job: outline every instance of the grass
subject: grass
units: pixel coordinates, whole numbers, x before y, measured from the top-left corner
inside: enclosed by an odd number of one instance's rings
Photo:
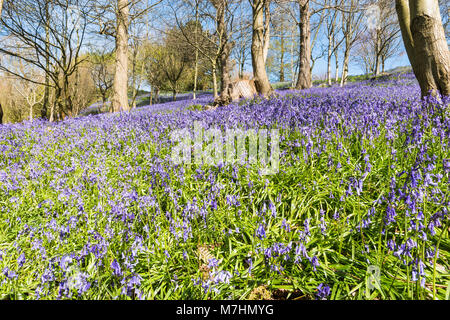
[[[387,227],[385,219],[392,176],[412,168],[420,152],[419,148],[408,148],[405,142],[413,127],[413,122],[390,129],[382,124],[376,137],[363,136],[360,131],[349,132],[342,124],[331,141],[324,143],[319,132],[326,131],[326,127],[313,127],[310,144],[326,148],[322,157],[308,152],[303,129],[279,128],[284,139],[281,143],[282,160],[279,174],[262,178],[255,166],[219,167],[204,165],[174,167],[168,162],[170,125],[165,131],[153,130],[153,122],[173,116],[162,114],[156,117],[144,115],[139,125],[133,125],[131,116],[123,115],[123,122],[97,122],[54,127],[45,131],[18,128],[2,134],[0,163],[12,173],[0,172],[0,252],[0,299],[7,299],[257,299],[266,298],[317,299],[319,284],[326,284],[332,289],[328,299],[448,299],[449,255],[448,218],[425,242],[409,229],[412,218],[408,215],[405,203],[398,203],[396,220]],[[450,155],[441,148],[445,141],[435,136],[431,127],[424,126],[423,134],[428,156],[437,155],[436,172],[443,172],[442,163]],[[395,257],[386,244],[389,239],[400,244],[415,240],[410,256]],[[411,279],[412,268],[419,257],[424,263],[425,286]],[[427,220],[442,207],[427,198],[420,204]],[[380,269],[380,285],[373,289],[368,285],[370,265]],[[352,179],[364,179],[363,192],[348,193]],[[362,178],[366,165],[363,149],[371,160],[371,173]],[[434,188],[449,195],[445,177]],[[429,247],[439,248],[439,256],[427,257]],[[195,105],[186,113],[194,117],[201,116]],[[406,175],[399,175],[397,185],[409,183]],[[265,236],[257,236],[260,225],[264,227]],[[390,130],[396,131],[396,140],[389,139]],[[362,225],[369,216],[372,220],[366,228]],[[391,150],[397,150],[398,157],[394,160]],[[120,270],[113,268],[114,260],[120,265]]]

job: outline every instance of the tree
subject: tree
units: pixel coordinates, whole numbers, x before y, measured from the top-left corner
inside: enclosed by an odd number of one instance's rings
[[[164,73],[161,67],[160,62],[164,53],[164,48],[162,45],[149,42],[144,43],[146,55],[145,72],[147,81],[151,87],[150,100],[150,105],[153,104],[153,100],[154,98],[157,104],[159,101],[159,93],[161,89],[164,85],[165,79]]]
[[[285,82],[290,74],[290,80],[293,77],[294,43],[296,46],[295,35],[296,26],[286,9],[281,6],[276,6],[272,14],[272,37],[268,60],[266,61],[266,65],[271,74],[276,75],[280,82]],[[268,64],[272,59],[272,65]]]
[[[442,22],[438,2],[437,0],[396,0],[396,9],[405,48],[410,62],[421,89],[421,95],[424,96],[431,94],[435,95],[439,93],[443,95],[450,95],[450,55]]]
[[[327,83],[330,87],[332,83],[331,74],[331,64],[332,56],[335,55],[336,69],[336,74],[338,74],[338,50],[344,39],[343,36],[341,39],[337,39],[338,34],[340,30],[339,23],[339,11],[333,7],[328,13],[326,19],[326,31],[328,43],[327,46]],[[337,7],[342,5],[342,0],[334,0],[334,6]]]
[[[181,31],[176,27],[174,27],[166,32],[163,46],[160,50],[158,56],[158,67],[161,68],[166,80],[164,83],[168,85],[168,87],[172,92],[174,102],[176,99],[177,94],[182,86],[181,85],[187,74],[188,69],[194,64],[193,56],[191,55],[191,51],[187,49],[188,44],[184,42],[179,41]]]
[[[232,0],[214,0],[202,1],[198,0],[190,1],[186,0],[181,2],[177,1],[171,2],[171,8],[173,12],[176,23],[184,39],[179,39],[188,43],[195,51],[196,61],[199,61],[199,56],[202,56],[208,60],[211,67],[213,82],[213,92],[216,104],[225,104],[228,100],[228,93],[227,89],[230,82],[230,73],[232,70],[232,66],[230,58],[234,45],[232,40],[234,24],[234,14],[236,7]],[[217,80],[218,73],[220,76],[220,98]],[[195,20],[191,21],[194,14]]]
[[[114,113],[122,110],[126,111],[129,110],[128,97],[128,38],[129,16],[129,5],[128,0],[117,0],[116,16],[115,51],[115,73],[113,85],[112,110]]]
[[[252,58],[252,62],[256,91],[264,96],[269,96],[274,92],[268,78],[265,64],[269,45],[270,35],[269,31],[270,19],[270,0],[252,0],[252,13],[253,17],[252,32],[252,44],[251,48]]]
[[[113,53],[100,51],[90,53],[90,59],[91,66],[90,68],[91,76],[98,91],[102,99],[102,106],[105,106],[111,91],[113,85],[114,77],[114,57]]]
[[[128,101],[128,66],[129,68],[128,58],[129,27],[136,20],[149,13],[149,11],[159,4],[163,0],[155,0],[155,2],[139,0],[118,0],[114,1],[100,0],[95,0],[95,11],[92,15],[96,18],[100,29],[99,34],[113,37],[115,41],[115,71],[113,89],[112,106],[111,111],[116,112],[122,110],[126,111],[130,109]]]
[[[73,114],[73,98],[70,93],[69,79],[83,61],[80,57],[80,53],[90,21],[87,12],[91,9],[89,0],[60,0],[56,1],[42,0],[31,1],[27,0],[19,1],[5,1],[1,19],[2,25],[7,37],[0,48],[0,52],[4,54],[9,58],[0,65],[0,69],[25,80],[46,86],[54,91],[54,100],[50,112],[50,121]],[[12,62],[19,61],[39,69],[46,76],[44,81],[38,80],[27,74],[22,74],[11,69]]]
[[[35,108],[44,98],[43,90],[43,86],[23,79],[18,77],[13,83],[14,88],[23,98],[29,108],[29,121],[33,121]],[[35,79],[39,79],[41,76],[40,70],[32,69],[28,69],[27,73]],[[22,69],[22,74],[25,67],[22,61],[19,61],[18,68]]]
[[[346,0],[346,11],[342,13],[342,31],[344,38],[344,58],[340,85],[342,86],[346,84],[348,75],[348,70],[350,57],[350,53],[354,45],[357,41],[364,30],[361,25],[363,18],[364,14],[360,7],[360,0]]]
[[[235,44],[232,55],[237,64],[238,70],[238,75],[239,79],[244,79],[244,75],[245,67],[246,63],[251,56],[252,23],[251,21],[252,17],[248,13],[248,11],[241,7],[244,2],[239,2],[239,12],[238,16],[240,16],[238,28],[234,33],[234,40],[233,40]]]

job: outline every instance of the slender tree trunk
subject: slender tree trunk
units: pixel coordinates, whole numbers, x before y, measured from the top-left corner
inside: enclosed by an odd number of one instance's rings
[[[176,101],[177,95],[177,90],[175,89],[172,91],[173,95],[173,101]]]
[[[194,76],[194,80],[193,97],[194,101],[196,98],[197,88],[198,76],[199,58],[198,41],[198,33],[199,13],[199,3],[197,0],[195,3],[195,46],[196,44],[195,51],[195,59]]]
[[[284,64],[285,48],[285,43],[284,36],[282,33],[280,40],[280,63],[279,80],[280,82],[284,82],[285,80],[285,75],[284,68],[285,68]]]
[[[330,86],[332,85],[331,74],[331,67],[332,49],[332,37],[329,37],[328,41],[328,45],[327,62],[327,82],[328,86]]]
[[[350,15],[345,23],[347,25],[346,26],[344,34],[345,34],[345,44],[344,57],[342,73],[340,85],[341,87],[345,85],[347,83],[348,69],[349,59],[350,53],[351,41],[353,30],[352,19]]]
[[[336,48],[335,52],[334,57],[335,55],[335,83],[338,83],[339,77],[339,52]]]
[[[0,125],[3,124],[3,109],[0,103]],[[0,0],[1,1],[3,0]]]
[[[195,58],[194,75],[194,81],[193,96],[194,101],[196,98],[197,91],[198,73],[198,65],[199,53],[197,49],[195,51]]]
[[[293,27],[291,35],[292,37],[290,43],[290,53],[291,59],[290,63],[291,81],[291,88],[294,88],[295,83],[294,58],[294,40],[293,42],[295,31],[295,24],[294,26],[293,24],[292,29]]]
[[[268,7],[265,6],[265,0],[253,0],[252,7],[253,22],[252,43],[251,49],[252,57],[252,62],[256,91],[264,96],[268,96],[272,94],[273,90],[269,81],[266,70],[265,66],[264,47],[264,9]]]
[[[311,38],[310,19],[309,0],[298,0],[300,8],[300,57],[300,61],[299,72],[296,87],[296,89],[306,89],[312,87],[311,62]]]
[[[379,75],[380,67],[380,50],[381,42],[380,33],[377,29],[376,33],[376,37],[375,52],[375,76],[377,76]]]
[[[443,26],[439,8],[439,4],[437,0],[396,0],[396,8],[402,36],[407,53],[415,75],[420,85],[422,98],[430,93],[434,95],[438,93],[445,95],[450,95],[450,54]]]
[[[340,85],[341,87],[345,85],[347,82],[348,73],[349,55],[350,52],[349,47],[346,46],[346,48],[344,52],[344,56],[343,67],[341,76],[341,80]]]
[[[127,92],[128,88],[128,37],[129,11],[128,0],[118,0],[117,3],[118,6],[116,14],[117,23],[116,34],[116,48],[115,69],[115,73],[113,89],[112,108],[112,112],[117,112],[122,110],[129,111],[128,96]]]
[[[160,99],[159,95],[160,91],[159,87],[158,87],[156,88],[155,89],[155,102],[158,103],[159,103]]]
[[[50,19],[49,12],[49,0],[45,1],[45,8],[46,24],[45,28],[46,38],[45,50],[46,70],[50,70],[50,60],[49,53],[50,49],[49,44],[50,39],[49,24]],[[47,112],[49,104],[50,86],[50,79],[48,74],[46,71],[45,78],[45,84],[43,104],[41,111],[41,118],[46,119],[47,117]]]
[[[270,10],[270,4],[271,0],[263,0],[264,4],[264,16],[265,14],[264,23],[264,31],[263,52],[264,64],[266,63],[269,49],[270,45],[270,19],[271,15]]]

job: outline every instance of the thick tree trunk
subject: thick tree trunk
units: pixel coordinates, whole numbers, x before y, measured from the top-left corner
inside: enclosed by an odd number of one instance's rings
[[[253,0],[252,7],[253,21],[252,44],[251,48],[252,58],[252,62],[254,77],[255,86],[258,93],[264,96],[268,96],[272,94],[273,90],[268,78],[265,66],[265,62],[264,29],[264,8],[268,8],[264,5],[266,0]]]
[[[229,104],[230,96],[228,89],[231,82],[230,72],[231,70],[231,63],[229,58],[231,51],[230,45],[226,45],[226,46],[223,50],[220,58],[221,70],[221,92],[219,98],[218,96],[218,100],[220,100],[220,105],[224,105]]]
[[[122,110],[127,111],[129,110],[127,89],[128,89],[128,25],[129,13],[128,0],[117,0],[118,6],[116,16],[117,20],[116,37],[116,48],[115,69],[115,73],[113,89],[112,108],[112,112],[117,112]]]
[[[298,0],[300,7],[300,61],[299,71],[296,89],[306,89],[312,87],[311,62],[311,39],[310,19],[309,0]]]
[[[396,0],[396,7],[403,39],[407,53],[415,75],[420,85],[422,97],[430,93],[434,95],[438,93],[445,95],[450,95],[450,54],[448,47],[437,0]]]

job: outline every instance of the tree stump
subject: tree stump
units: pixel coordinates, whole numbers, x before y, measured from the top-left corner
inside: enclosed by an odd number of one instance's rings
[[[257,93],[255,85],[254,80],[248,80],[245,79],[241,80],[234,81],[229,84],[227,89],[223,92],[221,94],[214,102],[214,106],[222,106],[227,105],[233,102],[236,102],[243,98],[246,99],[250,99],[254,97]]]

